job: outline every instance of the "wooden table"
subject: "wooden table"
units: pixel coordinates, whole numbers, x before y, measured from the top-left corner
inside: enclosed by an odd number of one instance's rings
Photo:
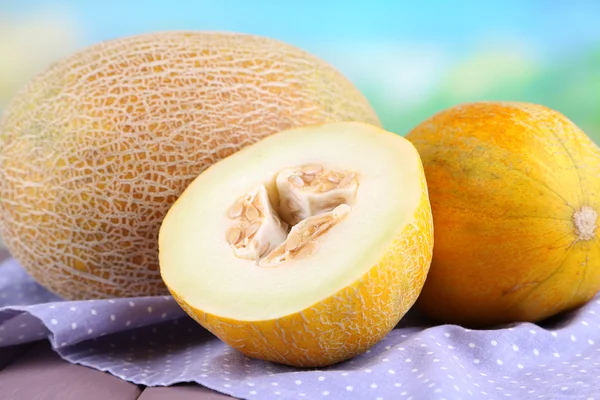
[[[0,400],[142,400],[225,400],[233,398],[198,385],[188,384],[164,387],[147,388],[124,381],[107,373],[83,366],[72,364],[63,360],[51,348],[47,340],[28,344],[10,347],[0,347]],[[0,249],[0,261],[5,259],[8,255],[5,250]]]

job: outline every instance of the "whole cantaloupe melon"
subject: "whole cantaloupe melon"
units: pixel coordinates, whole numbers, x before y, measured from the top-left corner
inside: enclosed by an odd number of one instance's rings
[[[477,102],[457,105],[436,114],[419,124],[406,136],[420,152],[427,179],[435,229],[433,259],[423,290],[416,304],[417,309],[439,321],[476,327],[523,321],[536,322],[583,305],[600,290],[600,240],[597,227],[600,208],[600,150],[581,129],[559,112],[537,104],[513,102]]]
[[[84,49],[56,63],[29,83],[9,104],[0,124],[0,232],[8,249],[33,278],[50,290],[66,299],[78,299],[167,294],[158,270],[157,247],[158,228],[167,210],[193,178],[215,162],[273,133],[290,128],[327,122],[351,120],[380,125],[376,114],[358,89],[330,65],[300,49],[272,39],[237,33],[177,31],[147,34],[108,41]]]

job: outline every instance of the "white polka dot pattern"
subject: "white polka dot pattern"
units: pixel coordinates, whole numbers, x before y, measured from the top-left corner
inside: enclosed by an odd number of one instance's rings
[[[521,323],[485,330],[471,330],[452,325],[431,326],[411,313],[383,340],[364,354],[346,362],[324,369],[296,369],[247,358],[225,345],[186,316],[170,297],[155,297],[71,302],[63,301],[36,285],[12,259],[0,265],[0,347],[47,338],[64,359],[104,371],[137,384],[152,386],[194,381],[213,389],[239,398],[282,399],[298,398],[317,399],[359,398],[364,399],[502,399],[573,398],[600,399],[600,295],[580,309],[541,324]]]

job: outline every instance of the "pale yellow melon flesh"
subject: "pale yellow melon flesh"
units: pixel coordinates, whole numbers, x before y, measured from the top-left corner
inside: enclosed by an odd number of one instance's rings
[[[354,356],[367,349],[388,333],[413,304],[420,292],[428,271],[433,245],[433,226],[426,185],[419,155],[411,144],[403,138],[374,126],[360,123],[333,123],[284,131],[273,135],[211,166],[193,181],[169,210],[161,226],[159,238],[160,271],[164,281],[176,299],[189,315],[225,342],[249,356],[297,366],[317,366],[328,365]],[[304,258],[289,260],[275,267],[263,267],[250,260],[236,258],[225,236],[230,208],[236,199],[261,183],[271,186],[278,171],[305,164],[319,164],[343,170],[357,170],[359,184],[351,211],[319,240],[319,250]]]
[[[168,208],[192,179],[209,165],[262,138],[283,129],[332,121],[354,120],[379,125],[377,116],[361,93],[329,64],[299,49],[272,39],[250,35],[215,32],[159,32],[107,41],[84,49],[56,63],[30,82],[9,104],[0,125],[0,232],[10,252],[39,283],[66,299],[80,299],[154,295],[167,293],[158,273],[157,244],[158,227]]]

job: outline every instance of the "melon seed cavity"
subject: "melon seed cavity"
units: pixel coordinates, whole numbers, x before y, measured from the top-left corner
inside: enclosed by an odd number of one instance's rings
[[[327,168],[319,164],[310,164],[283,170],[277,174],[275,181],[279,199],[277,210],[271,203],[265,185],[258,185],[243,197],[236,200],[229,210],[230,224],[225,235],[236,257],[254,261],[261,267],[274,267],[287,260],[305,258],[317,251],[319,247],[318,239],[348,214],[355,200],[359,184],[357,172],[351,171],[341,171]]]
[[[311,216],[330,211],[341,204],[353,205],[358,187],[357,174],[353,171],[337,171],[325,168],[321,165],[306,165],[299,168],[292,168],[283,170],[277,175],[276,183],[280,198],[280,204],[279,211],[282,219],[292,226]]]
[[[286,239],[288,225],[280,219],[270,203],[266,189],[264,185],[260,185],[234,203],[229,210],[229,217],[232,222],[226,232],[226,240],[232,246],[234,253],[238,258],[256,261],[277,245]]]

